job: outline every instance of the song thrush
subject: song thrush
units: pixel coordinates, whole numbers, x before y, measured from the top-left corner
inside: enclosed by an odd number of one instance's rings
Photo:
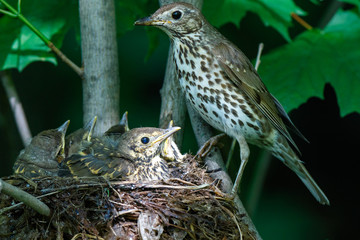
[[[97,119],[97,116],[96,116],[88,122],[84,127],[77,130],[65,137],[65,158],[69,157],[74,154],[79,152],[84,148],[90,144],[91,139]]]
[[[109,128],[104,134],[105,136],[109,136],[116,139],[117,138],[118,138],[124,133],[130,130],[128,123],[128,112],[126,111],[123,115],[119,123]]]
[[[240,158],[240,167],[235,181],[232,193],[236,193],[239,186],[242,174],[249,157],[250,152],[247,142],[257,145],[268,150],[288,167],[295,172],[317,200],[323,204],[329,204],[328,199],[309,174],[292,148],[298,151],[297,147],[290,135],[288,129],[304,138],[294,125],[279,102],[270,94],[251,63],[245,55],[232,43],[207,22],[199,10],[190,4],[182,3],[173,3],[162,7],[149,17],[136,21],[135,25],[155,26],[161,29],[170,37],[173,47],[173,58],[175,62],[178,79],[187,99],[204,120],[214,127],[237,139],[241,149]]]
[[[161,158],[165,159],[167,161],[174,161],[175,163],[180,162],[185,158],[185,155],[182,155],[178,147],[174,141],[173,139],[173,135],[172,135],[166,139],[162,145],[162,149],[160,153]],[[119,139],[122,134],[130,130],[128,123],[128,112],[125,112],[122,117],[119,123],[109,128],[104,134],[106,136],[110,137],[115,142]],[[168,128],[174,127],[173,126],[173,121],[171,120],[168,126]]]
[[[181,128],[177,127],[172,127],[167,129],[151,128],[138,128],[132,129],[122,134],[117,141],[107,137],[94,138],[90,141],[94,142],[80,154],[75,154],[64,160],[60,167],[59,176],[74,176],[79,177],[84,176],[88,177],[95,176],[102,176],[111,179],[118,179],[138,181],[142,181],[157,180],[169,178],[169,169],[167,163],[160,155],[164,141]]]
[[[32,138],[31,143],[24,149],[20,153],[13,167],[15,174],[21,174],[31,178],[42,176],[56,176],[58,171],[58,165],[61,160],[65,157],[64,154],[65,134],[68,127],[70,121],[67,121],[57,129],[52,129],[43,131],[39,133],[39,134]]]

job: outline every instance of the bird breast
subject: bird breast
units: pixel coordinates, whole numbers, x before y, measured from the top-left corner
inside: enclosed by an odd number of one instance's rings
[[[251,143],[252,138],[258,139],[259,128],[263,127],[263,123],[256,119],[249,105],[250,100],[243,94],[239,88],[234,85],[226,74],[219,65],[216,58],[212,55],[211,50],[207,45],[194,45],[197,47],[192,47],[191,43],[183,41],[175,41],[173,53],[178,79],[187,99],[204,120],[214,127],[224,132],[233,137],[240,134],[244,135]]]

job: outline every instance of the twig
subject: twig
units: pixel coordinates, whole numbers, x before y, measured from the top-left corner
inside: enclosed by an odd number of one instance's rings
[[[215,201],[215,202],[225,213],[229,215],[236,225],[238,229],[240,237],[240,240],[244,239],[243,238],[242,232],[238,221],[237,220],[235,215],[228,209],[219,203],[220,202]]]
[[[301,17],[294,13],[291,13],[291,17],[294,19],[301,25],[308,30],[311,30],[313,27],[304,20]]]
[[[262,52],[264,48],[264,44],[262,43],[260,43],[258,47],[258,51],[255,65],[255,70],[258,71],[258,68],[261,62],[261,58],[260,60],[262,53]]]
[[[262,150],[261,154],[256,164],[255,169],[251,175],[251,178],[249,182],[249,190],[246,195],[246,203],[248,213],[252,216],[255,212],[256,208],[258,204],[261,193],[261,191],[263,187],[266,175],[270,165],[270,161],[272,156],[271,153],[265,150]]]
[[[9,72],[7,71],[2,71],[4,72],[0,72],[0,76],[2,81],[3,86],[7,94],[8,98],[15,120],[21,138],[24,146],[28,145],[32,137],[24,111],[22,104],[19,98],[14,84],[11,76]]]
[[[177,178],[171,178],[163,181],[166,183],[170,183],[172,181],[177,181],[177,182],[192,186],[196,186],[194,183],[188,182],[184,180]]]
[[[80,236],[83,240],[84,238],[82,237],[85,237],[85,239],[93,239],[100,240],[104,240],[104,238],[101,238],[101,237],[88,234],[84,233],[78,233],[72,237],[71,240],[75,240],[79,238]]]
[[[191,190],[197,190],[209,187],[211,185],[209,184],[204,184],[196,186],[180,186],[164,185],[139,183],[130,187],[133,189],[135,188],[140,189],[175,189],[180,190],[178,189]],[[115,186],[122,188],[124,185],[121,183],[123,182],[118,182],[122,184],[121,185],[117,185]],[[112,184],[117,184],[117,182],[112,182]]]
[[[65,55],[50,41],[47,44],[47,45],[58,57],[72,69],[82,78],[84,77],[84,69],[79,67],[73,62]]]
[[[204,184],[196,186],[176,186],[168,185],[156,184],[142,183],[138,183],[134,181],[112,181],[114,182],[109,182],[111,185],[121,189],[122,190],[146,189],[179,189],[196,190],[206,188],[210,186],[210,184]],[[108,186],[108,183],[90,183],[88,184],[82,184],[67,186],[62,187],[58,188],[54,188],[42,189],[41,192],[44,193],[50,193],[54,191],[62,191],[76,188],[77,189],[87,188],[94,187],[99,187]]]
[[[8,15],[12,17],[15,17],[22,21],[25,25],[39,37],[53,52],[71,68],[81,77],[83,77],[83,69],[80,68],[63,54],[59,49],[55,47],[53,43],[44,35],[21,14],[20,9],[20,0],[18,3],[18,10],[17,10],[4,0],[0,0],[0,2],[10,11],[2,10],[1,12]]]
[[[32,208],[39,213],[46,216],[50,216],[50,210],[48,206],[35,197],[24,191],[0,179],[0,190],[4,193],[10,196],[19,201],[21,201],[26,205]],[[3,212],[3,208],[0,212],[1,215]]]
[[[42,189],[41,192],[44,193],[51,193],[57,191],[63,191],[73,189],[79,189],[95,187],[107,186],[107,183],[88,183],[90,184],[85,184],[73,185],[67,186],[56,188],[52,188]]]
[[[116,216],[114,217],[119,217],[119,216],[128,214],[130,213],[141,212],[141,210],[137,209],[126,209],[128,210],[124,210],[117,212],[116,211]],[[113,204],[118,204],[115,202],[110,200],[110,202],[115,203]]]

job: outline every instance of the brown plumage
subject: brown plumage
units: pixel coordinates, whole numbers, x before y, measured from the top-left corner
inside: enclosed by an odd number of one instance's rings
[[[39,134],[32,138],[31,143],[24,149],[20,153],[13,167],[15,174],[21,174],[31,178],[42,176],[56,176],[58,171],[58,165],[65,157],[64,153],[65,135],[67,129],[70,121],[67,121],[57,129],[52,129],[43,131],[39,133]]]
[[[119,123],[115,125],[114,125],[107,130],[104,134],[105,136],[109,136],[115,139],[120,137],[122,134],[130,130],[128,123],[128,112],[125,112],[122,117]]]
[[[328,199],[309,174],[292,148],[298,151],[295,143],[291,137],[288,130],[292,131],[305,139],[293,124],[281,105],[269,92],[251,63],[245,55],[239,49],[208,23],[199,10],[190,4],[182,3],[174,3],[161,7],[152,16],[138,20],[135,25],[155,26],[163,30],[170,38],[173,45],[173,53],[178,79],[187,99],[195,110],[201,115],[204,120],[214,127],[237,139],[241,149],[240,160],[240,166],[233,190],[233,195],[237,192],[244,169],[249,157],[250,152],[247,142],[255,144],[270,151],[296,173],[317,200],[323,204],[329,204]]]
[[[77,130],[66,136],[65,141],[65,158],[69,157],[74,154],[78,153],[80,151],[85,147],[90,144],[91,139],[97,119],[96,115],[95,117],[88,122],[84,127]]]
[[[119,138],[115,140],[107,136],[91,139],[92,143],[79,154],[75,154],[64,160],[59,172],[59,176],[72,176],[81,177],[102,176],[111,179],[118,179],[140,181],[145,181],[165,179],[169,177],[169,171],[167,163],[161,156],[164,141],[181,128],[178,127],[172,127],[167,129],[151,128],[138,128],[132,129],[122,134]]]

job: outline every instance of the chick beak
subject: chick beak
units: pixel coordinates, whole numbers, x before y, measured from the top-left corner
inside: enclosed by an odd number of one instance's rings
[[[173,127],[166,129],[164,133],[156,138],[153,142],[152,144],[158,143],[158,142],[160,143],[167,139],[168,138],[176,132],[182,128],[179,127]]]
[[[171,149],[171,140],[170,142],[171,137],[169,137],[165,139],[163,146],[164,146],[163,149],[164,154],[167,155],[168,153],[168,149]],[[173,120],[171,120],[168,125],[168,129],[172,127],[173,127]]]
[[[57,129],[58,132],[61,132],[61,147],[59,153],[59,155],[63,156],[65,152],[65,135],[70,122],[70,120],[67,120],[65,123],[58,128]],[[59,162],[63,159],[61,158],[59,158],[58,161]]]
[[[97,116],[96,116],[92,119],[85,125],[84,130],[86,130],[87,134],[86,140],[89,142],[91,141],[91,138],[97,121]]]
[[[70,121],[71,120],[67,120],[65,123],[58,128],[57,127],[57,131],[61,132],[65,137],[65,134],[69,125]]]

